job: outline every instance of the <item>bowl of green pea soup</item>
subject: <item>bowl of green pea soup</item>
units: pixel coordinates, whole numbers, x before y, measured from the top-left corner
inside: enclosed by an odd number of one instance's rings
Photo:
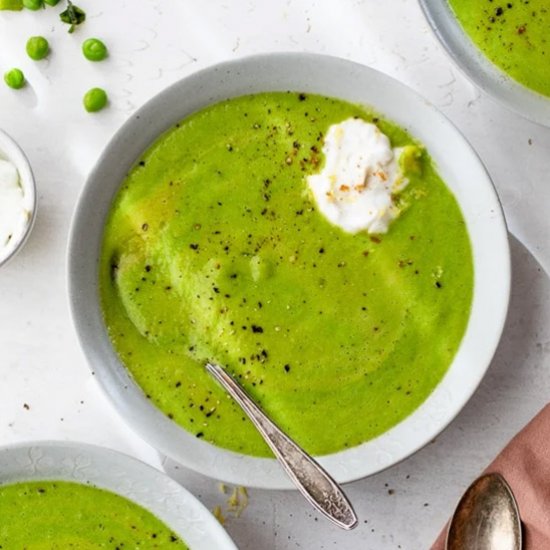
[[[269,54],[216,65],[188,77],[164,91],[136,113],[111,141],[89,178],[74,214],[69,251],[69,292],[73,316],[82,347],[101,386],[130,425],[160,451],[198,472],[232,483],[269,488],[288,488],[289,483],[250,422],[204,370],[207,360],[222,364],[276,423],[325,466],[338,481],[345,482],[373,474],[409,456],[436,436],[457,414],[475,390],[488,367],[500,337],[508,305],[510,273],[506,226],[494,188],[481,162],[460,133],[436,109],[405,86],[367,67],[335,58],[306,54]]]
[[[236,550],[235,546],[216,519],[190,494],[178,484],[159,471],[133,458],[111,450],[84,444],[53,442],[37,442],[0,448],[0,510],[3,520],[0,530],[0,547],[8,549],[40,548],[137,548],[183,550]]]
[[[547,38],[547,30],[550,24],[550,11],[545,0],[494,1],[490,0],[419,0],[427,19],[438,39],[458,66],[476,85],[512,110],[535,122],[550,127],[550,66],[547,59],[550,54]]]

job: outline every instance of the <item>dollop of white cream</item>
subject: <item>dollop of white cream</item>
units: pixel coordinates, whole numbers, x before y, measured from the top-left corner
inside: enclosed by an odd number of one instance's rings
[[[394,195],[400,191],[407,185],[408,181],[400,171],[398,160],[402,150],[398,148],[392,148],[389,138],[374,124],[358,119],[351,118],[339,123],[331,125],[324,139],[323,152],[325,156],[325,165],[320,173],[308,176],[307,181],[321,213],[332,223],[351,233],[366,230],[370,233],[385,233],[399,213],[394,201]]]
[[[8,256],[13,249],[17,246],[23,236],[30,219],[30,212],[26,209],[24,192],[20,184],[18,171],[14,165],[9,161],[0,159],[0,260]]]

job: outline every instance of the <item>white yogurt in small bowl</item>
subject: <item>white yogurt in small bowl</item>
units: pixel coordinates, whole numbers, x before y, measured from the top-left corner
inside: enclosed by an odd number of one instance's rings
[[[13,139],[0,130],[0,267],[6,264],[23,246],[31,232],[35,217],[36,207],[36,190],[34,177],[28,160],[23,152]]]

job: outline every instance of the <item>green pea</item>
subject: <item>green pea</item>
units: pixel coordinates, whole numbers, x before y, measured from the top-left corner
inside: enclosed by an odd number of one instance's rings
[[[106,92],[100,88],[91,88],[85,95],[83,101],[84,106],[87,112],[95,112],[99,111],[105,107],[107,103],[108,99]]]
[[[85,40],[82,46],[83,55],[89,60],[95,62],[104,60],[107,56],[108,53],[107,48],[104,43],[100,40],[95,38],[90,38]]]
[[[44,0],[45,4],[49,5],[50,6],[56,6],[58,4],[60,0]]]
[[[35,11],[40,9],[44,7],[44,0],[23,0],[23,4],[25,8]]]
[[[23,5],[22,0],[0,0],[0,10],[22,11],[21,10],[23,9]]]
[[[49,43],[44,37],[40,36],[35,36],[28,39],[26,46],[26,51],[29,57],[34,60],[37,61],[44,59],[48,55],[49,51]]]
[[[6,84],[10,87],[14,89],[21,89],[25,84],[25,77],[22,71],[18,68],[14,68],[4,73],[4,80]]]

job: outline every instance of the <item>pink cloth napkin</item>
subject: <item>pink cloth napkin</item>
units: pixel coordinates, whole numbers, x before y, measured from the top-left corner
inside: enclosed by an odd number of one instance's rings
[[[486,470],[486,473],[493,472],[500,473],[506,480],[510,486],[517,501],[523,526],[524,550],[545,550],[550,549],[550,405],[547,405],[523,430],[516,435]],[[446,531],[446,526],[432,547],[432,550],[444,550]]]

